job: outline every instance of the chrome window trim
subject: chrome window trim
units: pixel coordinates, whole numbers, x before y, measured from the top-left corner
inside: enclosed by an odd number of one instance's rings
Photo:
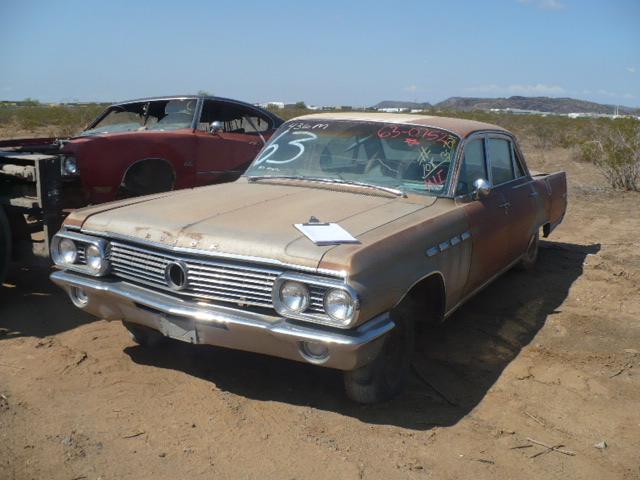
[[[192,120],[192,129],[194,133],[197,129],[201,118],[204,102],[204,98],[200,97],[198,97],[193,119]]]
[[[487,161],[487,156],[485,136],[484,133],[473,133],[462,141],[458,148],[459,153],[456,157],[456,163],[454,166],[453,176],[451,178],[450,192],[451,198],[461,198],[469,196],[471,192],[464,194],[456,195],[455,192],[458,182],[464,154],[464,150],[468,143],[479,140],[483,142],[484,162],[485,169],[488,178],[489,173]]]
[[[109,271],[108,250],[108,241],[101,238],[97,238],[73,231],[68,231],[62,230],[52,237],[50,250],[52,260],[58,267],[97,277],[105,276]],[[59,254],[59,248],[60,240],[67,238],[75,242],[89,245],[93,245],[98,248],[103,259],[103,268],[97,272],[93,270],[86,265],[69,264],[62,261]]]
[[[511,183],[525,179],[532,180],[532,178],[525,161],[523,161],[524,157],[520,149],[516,139],[510,132],[490,130],[475,132],[464,139],[462,143],[459,147],[459,154],[456,160],[454,175],[452,178],[451,186],[453,189],[452,198],[459,199],[469,198],[469,194],[454,195],[455,191],[454,185],[457,185],[460,173],[462,158],[466,144],[472,141],[480,138],[484,140],[485,163],[488,179],[492,185],[492,189],[509,185]],[[519,162],[523,169],[526,175],[498,184],[494,184],[491,169],[491,161],[488,150],[488,139],[493,138],[506,140],[510,142],[512,155],[512,164],[514,160],[514,153],[517,153]]]
[[[524,176],[516,177],[513,153],[513,147],[515,143],[515,137],[512,135],[505,132],[494,132],[487,135],[486,138],[488,140],[492,138],[504,140],[508,141],[510,144],[510,150],[512,158],[512,166],[514,169],[514,178],[508,181],[498,184],[494,184],[491,169],[491,159],[488,150],[488,142],[485,142],[486,154],[486,160],[488,168],[488,172],[491,178],[492,188],[496,188],[508,185],[517,181],[521,181],[523,179],[531,179],[531,178],[527,171]]]
[[[304,266],[280,261],[275,259],[215,251],[185,247],[178,247],[122,234],[102,232],[86,229],[82,229],[82,233],[108,239],[112,238],[172,252],[193,255],[200,255],[205,257],[236,260],[276,266],[286,269],[292,269],[304,272],[320,274],[343,279],[347,277],[347,272]]]
[[[360,313],[360,301],[356,290],[345,282],[336,280],[319,278],[311,275],[307,275],[294,272],[286,272],[277,277],[273,285],[272,299],[273,306],[277,313],[285,317],[312,323],[343,329],[347,329],[352,328],[357,321]],[[327,290],[323,296],[323,310],[324,308],[324,298],[330,289],[340,289],[349,293],[353,299],[355,304],[353,316],[348,324],[340,324],[331,318],[328,314],[308,313],[301,312],[297,313],[284,308],[278,294],[280,287],[285,281],[296,281],[304,284],[308,286],[326,288]]]

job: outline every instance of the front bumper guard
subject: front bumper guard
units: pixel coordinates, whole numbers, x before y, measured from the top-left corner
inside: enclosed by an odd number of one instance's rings
[[[388,313],[383,314],[352,330],[339,331],[318,325],[302,325],[281,317],[240,310],[199,301],[189,301],[117,280],[89,277],[68,271],[57,271],[50,276],[51,280],[73,297],[80,288],[86,296],[82,309],[105,320],[122,320],[146,326],[161,332],[167,336],[192,343],[205,344],[253,352],[310,363],[343,370],[352,370],[368,363],[375,358],[382,346],[384,335],[395,326]],[[324,358],[313,358],[305,353],[304,343],[324,344],[328,353]]]

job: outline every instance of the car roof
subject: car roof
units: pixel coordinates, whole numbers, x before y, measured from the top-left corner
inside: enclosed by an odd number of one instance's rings
[[[296,118],[296,120],[344,120],[368,122],[376,122],[418,125],[443,129],[464,138],[475,132],[482,131],[496,131],[509,133],[506,129],[492,124],[471,120],[439,116],[396,113],[352,112],[331,112],[329,113],[318,113],[301,116]]]
[[[135,103],[153,101],[173,100],[186,99],[197,99],[202,98],[214,100],[225,101],[249,105],[248,103],[237,100],[226,98],[207,95],[200,95],[193,94],[189,95],[171,95],[150,97],[146,97],[122,101],[118,102],[114,102],[113,105],[121,105],[131,103]]]
[[[175,95],[171,96],[164,96],[140,98],[118,102],[114,102],[111,106],[124,105],[134,103],[157,101],[170,100],[204,99],[225,102],[247,107],[254,110],[258,110],[267,115],[273,120],[275,121],[275,127],[279,126],[283,121],[279,116],[267,110],[243,101],[227,98],[208,95]]]

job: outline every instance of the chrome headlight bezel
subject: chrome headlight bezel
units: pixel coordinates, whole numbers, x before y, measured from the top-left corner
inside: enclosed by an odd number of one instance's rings
[[[274,283],[272,294],[272,299],[275,310],[281,316],[297,320],[343,329],[352,328],[356,323],[359,315],[360,307],[359,297],[354,288],[349,285],[342,279],[325,278],[312,275],[293,272],[286,272],[277,277]],[[283,303],[280,297],[280,292],[283,285],[287,282],[296,282],[305,285],[310,292],[314,288],[322,288],[326,290],[322,297],[323,313],[308,310],[309,308],[299,311],[292,311]],[[343,321],[334,318],[327,313],[324,304],[324,299],[327,293],[332,290],[341,290],[347,293],[352,300],[353,306],[352,315]]]
[[[52,237],[51,246],[51,257],[55,265],[64,269],[71,270],[97,277],[106,275],[109,271],[110,265],[108,258],[108,241],[104,239],[98,238],[75,232],[62,230]],[[101,259],[99,267],[97,268],[91,266],[87,263],[80,263],[81,258],[79,252],[82,247],[86,251],[90,247],[97,251]],[[72,262],[66,261],[60,250],[60,245],[63,240],[74,242],[77,254]]]
[[[60,155],[60,165],[61,175],[64,177],[74,177],[79,175],[78,163],[76,157],[72,155]]]

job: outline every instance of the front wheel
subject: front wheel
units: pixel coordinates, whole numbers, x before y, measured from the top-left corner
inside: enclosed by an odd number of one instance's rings
[[[344,382],[347,395],[350,399],[363,404],[371,404],[391,399],[401,392],[404,387],[410,369],[411,359],[414,348],[415,338],[414,323],[411,317],[393,319],[397,325],[385,336],[383,346],[375,359],[371,362],[354,370],[344,372]]]

